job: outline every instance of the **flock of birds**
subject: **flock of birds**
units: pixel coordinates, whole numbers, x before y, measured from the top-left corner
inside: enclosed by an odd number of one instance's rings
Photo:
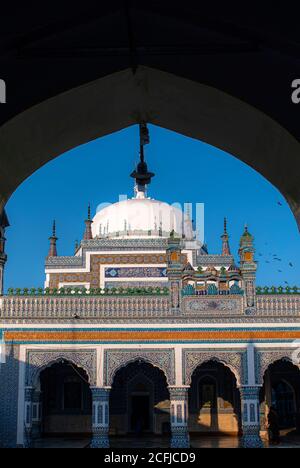
[[[280,258],[279,258],[277,254],[273,254],[269,253],[269,258],[271,259],[267,259],[266,258],[265,263],[269,264],[272,262],[280,262],[284,261]],[[288,262],[289,267],[293,268],[294,266],[294,264],[292,262]],[[284,272],[282,271],[284,270],[278,269],[276,270],[280,273]],[[263,255],[262,253],[258,253],[259,257],[263,257]],[[288,284],[287,280],[286,282],[285,280],[285,284]],[[268,245],[266,242],[265,245]]]
[[[280,258],[279,258],[277,254],[275,254],[269,253],[269,259],[267,259],[266,258],[265,263],[269,264],[272,262],[280,262],[284,261]],[[287,263],[289,267],[293,269],[294,265],[291,261]],[[283,270],[281,269],[277,269],[278,274],[279,273],[283,273]],[[283,206],[283,204],[279,201],[276,203],[280,206]],[[259,257],[264,257],[262,253],[258,253]],[[283,282],[287,285],[290,284],[286,281]],[[268,246],[268,244],[266,241],[265,246]]]

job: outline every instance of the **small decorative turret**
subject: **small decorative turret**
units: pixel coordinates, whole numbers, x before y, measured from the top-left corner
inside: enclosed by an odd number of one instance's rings
[[[241,237],[240,242],[239,254],[240,258],[241,264],[248,263],[253,263],[254,261],[254,255],[255,251],[254,246],[254,237],[249,233],[247,224],[246,226],[245,224],[244,232]]]
[[[222,255],[227,256],[231,255],[230,247],[229,242],[229,236],[227,232],[227,220],[228,219],[224,218],[224,232],[222,236],[221,235],[222,243]]]
[[[92,233],[92,229],[91,227],[93,222],[91,218],[91,209],[89,204],[88,209],[88,216],[86,220],[85,221],[85,226],[84,240],[90,240],[93,238]]]
[[[10,226],[6,213],[4,209],[0,214],[0,296],[3,295],[4,289],[4,270],[7,259],[7,256],[5,252],[5,241],[6,243],[5,232],[6,228]]]
[[[50,257],[56,257],[57,255],[57,249],[56,244],[58,239],[56,236],[56,223],[54,219],[53,223],[52,232],[52,236],[49,238],[50,242],[50,246],[48,255],[48,259]]]
[[[256,285],[255,287],[257,264],[254,259],[255,251],[254,244],[254,240],[253,236],[249,233],[247,225],[245,225],[244,233],[242,235],[240,241],[240,246],[239,250],[240,262],[241,267],[240,267],[243,280],[243,286],[245,301],[245,308],[246,314],[250,315],[255,310],[256,304]]]

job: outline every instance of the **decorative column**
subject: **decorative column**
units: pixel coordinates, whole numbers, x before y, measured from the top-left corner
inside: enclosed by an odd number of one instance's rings
[[[91,444],[91,448],[109,448],[109,398],[110,388],[91,387],[92,395],[92,403],[93,407],[92,420],[92,427],[93,435]]]
[[[25,411],[24,432],[24,447],[29,449],[32,445],[32,417],[33,403],[34,387],[25,387]]]
[[[33,392],[32,403],[32,428],[31,432],[32,436],[32,439],[37,439],[41,437],[41,433],[42,413],[42,404],[41,400],[42,394],[40,391],[37,390]]]
[[[0,254],[0,296],[2,296],[4,292],[4,269],[6,261],[6,255],[1,254],[1,251]],[[0,241],[1,243],[1,238]]]
[[[181,305],[182,276],[182,273],[184,266],[182,262],[181,249],[181,241],[179,238],[175,238],[174,232],[172,232],[168,240],[167,255],[167,274],[169,281],[170,285],[171,299],[171,306],[172,310],[176,313],[180,313]]]
[[[188,393],[189,387],[169,387],[170,397],[170,408],[171,430],[171,448],[189,448],[190,444],[188,428]]]
[[[240,389],[241,398],[242,418],[242,427],[243,431],[242,446],[245,448],[262,448],[263,444],[260,435],[260,407],[259,396],[261,387],[257,386],[241,386]]]
[[[0,213],[0,296],[2,296],[4,292],[4,271],[5,265],[7,261],[7,256],[5,252],[5,241],[6,243],[5,232],[6,228],[9,227],[9,223],[5,210],[1,212]]]

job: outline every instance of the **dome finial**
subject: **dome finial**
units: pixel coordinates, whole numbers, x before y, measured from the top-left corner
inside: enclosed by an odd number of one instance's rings
[[[156,175],[153,173],[148,171],[148,167],[145,161],[144,148],[145,145],[150,143],[149,131],[145,122],[139,123],[140,137],[140,161],[137,166],[136,170],[133,171],[130,176],[135,179],[136,183],[135,188],[136,198],[145,198],[146,186],[150,184],[152,178]]]

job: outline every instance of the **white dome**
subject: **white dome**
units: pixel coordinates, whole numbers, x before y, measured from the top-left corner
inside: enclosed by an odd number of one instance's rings
[[[177,235],[182,236],[183,220],[183,213],[181,209],[163,202],[148,198],[138,197],[106,206],[98,211],[93,220],[92,229],[93,237],[108,237],[112,238],[117,237],[121,238],[128,237],[169,237],[170,232],[174,230]],[[184,231],[186,239],[193,239],[193,234],[192,223],[186,215],[184,217]]]

